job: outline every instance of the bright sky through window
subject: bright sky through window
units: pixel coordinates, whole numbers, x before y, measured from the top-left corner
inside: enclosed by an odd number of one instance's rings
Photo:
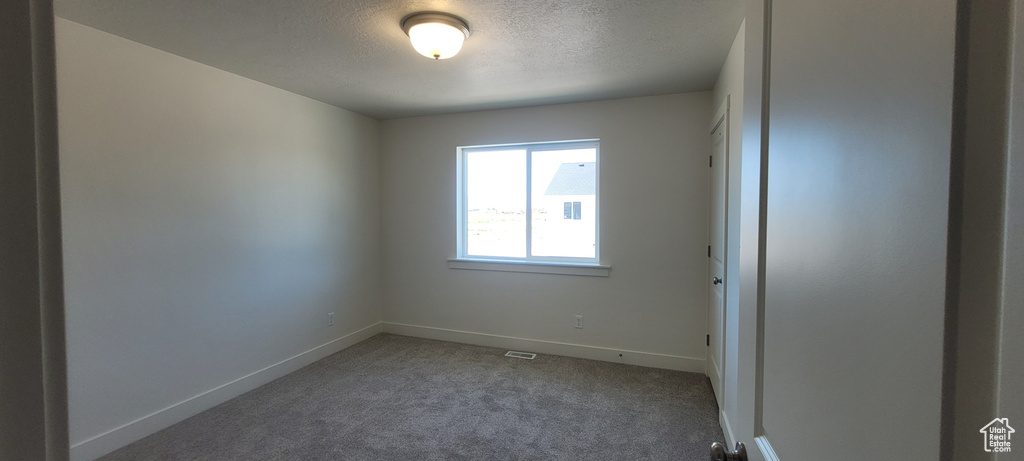
[[[597,142],[580,142],[463,149],[461,154],[463,207],[460,211],[461,257],[493,259],[514,259],[583,262],[597,262]],[[577,204],[577,218],[567,221],[563,218],[565,201]]]

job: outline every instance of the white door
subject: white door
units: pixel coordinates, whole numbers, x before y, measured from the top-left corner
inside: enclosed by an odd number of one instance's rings
[[[766,208],[763,212],[763,296],[760,301],[760,393],[755,389],[755,431],[758,456],[783,461],[811,460],[850,461],[897,459],[940,460],[943,348],[952,115],[955,0],[881,0],[825,2],[818,0],[771,0],[770,63],[767,159]]]
[[[728,100],[726,100],[712,121],[711,140],[712,149],[709,157],[710,175],[710,210],[707,287],[709,291],[708,302],[707,350],[706,367],[719,407],[724,406],[722,387],[724,383],[724,305],[726,214],[726,179],[728,148]]]

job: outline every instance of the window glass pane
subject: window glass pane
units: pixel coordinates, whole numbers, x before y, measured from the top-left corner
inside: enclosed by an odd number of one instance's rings
[[[526,150],[474,151],[465,153],[465,164],[467,175],[467,207],[466,236],[467,254],[477,256],[526,257]]]
[[[532,210],[532,256],[596,258],[596,148],[583,149],[534,151],[531,158],[532,180],[531,194]]]

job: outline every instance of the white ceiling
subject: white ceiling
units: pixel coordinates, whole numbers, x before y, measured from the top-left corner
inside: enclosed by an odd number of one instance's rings
[[[243,76],[379,119],[454,112],[710,90],[742,20],[742,0],[218,0],[55,0],[56,15]],[[398,24],[405,15],[419,11],[444,11],[467,19],[472,34],[457,57],[440,61],[426,59],[415,52]]]

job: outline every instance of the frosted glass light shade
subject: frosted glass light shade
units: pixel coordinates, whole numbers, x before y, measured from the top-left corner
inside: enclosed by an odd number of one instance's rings
[[[419,13],[406,18],[402,25],[409,37],[415,50],[422,55],[436,60],[449,58],[455,55],[461,50],[464,41],[469,35],[468,25],[460,19],[443,13]]]
[[[424,56],[436,59],[446,59],[455,55],[461,50],[465,37],[463,32],[449,25],[436,23],[424,23],[412,27],[409,31],[409,36],[415,50]]]

